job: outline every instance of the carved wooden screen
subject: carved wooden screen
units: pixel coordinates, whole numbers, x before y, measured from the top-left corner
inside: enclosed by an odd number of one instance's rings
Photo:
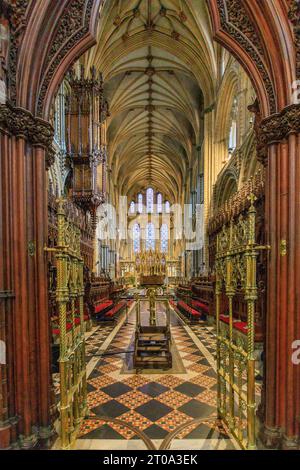
[[[63,199],[58,202],[57,217],[58,232],[57,245],[49,250],[55,252],[57,271],[56,294],[56,300],[59,317],[60,343],[60,355],[59,359],[60,371],[60,423],[61,447],[68,450],[75,440],[79,430],[82,420],[86,416],[87,408],[86,373],[85,352],[84,302],[84,292],[83,269],[84,264],[80,249],[81,231],[66,215],[66,203]]]
[[[243,449],[256,449],[255,420],[256,410],[255,397],[255,357],[254,352],[255,330],[255,306],[258,298],[257,277],[256,271],[257,265],[257,258],[260,250],[266,247],[256,245],[255,234],[256,210],[254,206],[255,198],[252,194],[250,207],[246,213],[225,224],[217,236],[215,268],[216,274],[216,307],[217,341],[218,398],[218,413],[220,418],[224,420],[240,444]],[[240,335],[235,335],[233,325],[233,306],[234,298],[237,292],[243,293],[247,312],[247,329],[246,340],[242,339]],[[220,319],[222,298],[225,294],[227,302],[229,327]]]

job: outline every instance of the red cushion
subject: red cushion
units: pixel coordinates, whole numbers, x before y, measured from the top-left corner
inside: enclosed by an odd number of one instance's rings
[[[247,322],[239,321],[233,319],[233,327],[238,330],[242,332],[243,334],[247,334],[248,330]],[[229,316],[221,315],[220,316],[220,320],[227,324],[229,324],[230,321]]]
[[[201,316],[201,313],[193,309],[190,311],[191,315],[195,316],[199,316],[197,317]]]
[[[248,327],[246,322],[238,321],[240,322],[234,322],[234,328],[240,331],[245,334],[247,334],[248,330]]]
[[[101,303],[97,305],[95,305],[94,310],[95,308],[95,313],[99,313],[107,308],[108,308],[113,305],[113,303],[110,299],[109,301],[106,301]]]
[[[202,314],[198,311],[194,309],[188,305],[184,302],[183,301],[179,301],[178,303],[178,307],[180,307],[187,313],[195,317],[200,317],[201,315]]]
[[[124,301],[122,301],[110,310],[105,315],[105,317],[111,318],[112,317],[122,309],[126,304],[126,302]]]
[[[57,328],[53,328],[52,331],[53,334],[56,335],[60,335],[60,329],[58,326]],[[67,323],[66,327],[68,332],[69,331],[72,329],[72,325],[71,323]]]
[[[229,320],[229,316],[221,315],[220,316],[220,320],[228,324],[229,324],[230,318]]]
[[[200,301],[193,300],[192,302],[192,306],[195,308],[199,308],[203,310],[208,313],[209,311],[209,307],[207,305]]]

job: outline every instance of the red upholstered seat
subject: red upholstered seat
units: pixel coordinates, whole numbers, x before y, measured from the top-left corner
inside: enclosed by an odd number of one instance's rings
[[[115,317],[126,305],[126,303],[127,302],[123,301],[119,303],[107,312],[104,317],[108,319]]]
[[[201,313],[196,310],[192,309],[188,312],[193,316],[198,317],[202,316],[201,315]]]
[[[56,327],[52,329],[53,336],[54,335],[60,335],[60,328],[58,327]],[[66,326],[67,326],[67,331],[70,331],[72,328],[72,324],[68,322]]]
[[[102,302],[97,305],[95,305],[94,309],[95,313],[99,313],[113,306],[113,302],[112,300],[109,300]]]
[[[248,333],[248,327],[247,322],[242,321],[233,319],[233,328],[239,331],[245,335],[249,334]],[[256,325],[255,337],[255,341],[260,342],[264,339],[261,332],[261,328]],[[229,316],[225,315],[220,315],[220,320],[227,324],[229,324]]]
[[[229,320],[229,316],[225,315],[220,315],[220,320],[227,324],[229,324],[230,318]]]
[[[198,320],[201,316],[201,313],[195,309],[185,303],[184,301],[180,300],[177,305],[179,309],[183,313],[187,314],[193,317],[194,318],[198,318]]]
[[[236,329],[240,331],[244,334],[247,334],[248,327],[246,322],[238,321],[234,321],[233,325],[235,329]]]
[[[202,302],[197,300],[193,300],[192,303],[193,308],[197,309],[198,308],[205,311],[207,313],[209,313],[209,307],[205,304]]]

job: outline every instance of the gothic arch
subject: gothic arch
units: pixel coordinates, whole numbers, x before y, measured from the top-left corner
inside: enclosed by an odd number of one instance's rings
[[[45,208],[46,204],[44,150],[52,145],[53,131],[49,124],[50,108],[56,92],[68,67],[95,43],[97,27],[102,0],[20,0],[12,19],[12,36],[10,56],[10,74],[12,86],[12,98],[10,106],[1,105],[1,122],[14,137],[4,135],[4,143],[8,159],[9,186],[13,195],[11,212],[5,206],[4,219],[9,229],[4,252],[3,265],[8,267],[12,258],[15,285],[9,280],[7,290],[15,290],[16,300],[12,301],[10,321],[14,321],[18,313],[22,312],[15,339],[18,349],[15,355],[16,371],[20,373],[20,382],[14,385],[18,401],[15,414],[23,418],[21,432],[29,436],[34,422],[46,429],[49,424],[49,321],[47,313],[47,294],[44,247],[46,240]],[[298,161],[300,124],[299,106],[292,102],[291,84],[296,78],[296,53],[300,38],[287,17],[290,5],[295,5],[295,11],[289,10],[296,25],[299,18],[296,1],[280,0],[207,0],[215,39],[235,56],[251,78],[259,100],[257,129],[264,132],[259,146],[270,144],[268,163],[266,216],[269,225],[267,234],[271,248],[271,259],[268,276],[271,282],[268,294],[267,343],[267,376],[269,391],[266,406],[266,424],[269,429],[269,441],[281,440],[282,428],[286,435],[286,446],[293,447],[293,436],[299,436],[299,424],[295,417],[300,415],[299,401],[296,394],[299,389],[299,373],[294,370],[289,357],[288,342],[298,334],[300,255],[299,206],[298,201],[300,174]],[[38,350],[29,365],[28,346],[31,340],[30,335],[37,338]],[[38,384],[39,403],[30,404],[28,400],[20,400],[22,392],[36,400],[37,383],[31,384],[33,375]],[[28,256],[27,238],[36,242],[35,256]],[[290,254],[288,258],[279,252],[281,241],[286,241]],[[30,213],[26,208],[25,189],[33,202]],[[29,283],[38,294],[37,301],[28,290]],[[34,325],[29,334],[28,324]],[[16,240],[21,241],[16,249]]]
[[[68,67],[95,43],[97,27],[102,0],[62,0],[58,2],[54,0],[43,1],[39,0],[26,11],[27,2],[25,2],[17,22],[26,27],[19,49],[16,70],[18,81],[23,87],[16,90],[16,104],[26,109],[45,120],[49,119],[50,106],[55,93]],[[279,12],[272,6],[272,2],[262,2],[250,0],[224,0],[208,0],[207,3],[211,18],[215,39],[235,56],[252,79],[261,107],[262,116],[266,117],[280,110],[291,103],[291,84],[296,78],[293,34],[287,18],[285,0],[277,0],[278,8],[281,12],[279,24]],[[291,58],[290,62],[283,59],[287,56]],[[33,76],[39,79],[32,80]]]
[[[238,78],[237,73],[231,66],[230,69],[225,71],[224,78],[221,85],[219,95],[218,103],[216,113],[216,142],[222,141],[228,137],[230,122],[230,116],[235,95],[237,92],[237,84]]]
[[[279,14],[273,6],[272,2],[262,2],[250,0],[212,0],[207,2],[211,17],[215,39],[223,46],[231,52],[241,64],[251,78],[259,100],[262,116],[266,117],[281,110],[285,106],[291,104],[291,84],[295,78],[295,56],[292,52],[294,42],[284,6],[287,2],[280,0],[276,2],[281,12],[280,23],[278,19]],[[291,63],[287,63],[284,57],[291,57]],[[280,69],[281,73],[275,72]]]
[[[214,196],[215,202],[215,209],[217,210],[221,208],[225,203],[233,194],[237,192],[238,188],[238,176],[233,168],[228,168],[224,172],[220,177],[218,186],[218,190]]]
[[[51,104],[58,87],[71,64],[96,42],[96,35],[99,13],[103,0],[62,0],[58,2],[54,0],[39,0],[29,7],[29,11],[19,21],[25,21],[27,26],[20,47],[17,68],[17,75],[20,88],[16,90],[16,102],[18,106],[23,107],[47,121],[49,117]],[[31,80],[34,75],[35,80]]]

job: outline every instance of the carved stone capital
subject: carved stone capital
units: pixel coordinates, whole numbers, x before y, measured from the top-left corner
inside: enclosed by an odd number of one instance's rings
[[[266,146],[275,143],[280,142],[287,138],[291,134],[296,134],[300,133],[300,104],[295,104],[287,107],[280,113],[274,114],[267,118],[262,121],[260,125],[260,142]]]
[[[34,145],[43,147],[46,151],[46,163],[48,168],[54,163],[54,154],[53,143],[54,131],[52,126],[47,122],[39,118],[34,117],[30,112],[22,108],[16,108],[7,104],[5,105],[0,105],[0,125],[11,134],[18,137],[23,137]]]

